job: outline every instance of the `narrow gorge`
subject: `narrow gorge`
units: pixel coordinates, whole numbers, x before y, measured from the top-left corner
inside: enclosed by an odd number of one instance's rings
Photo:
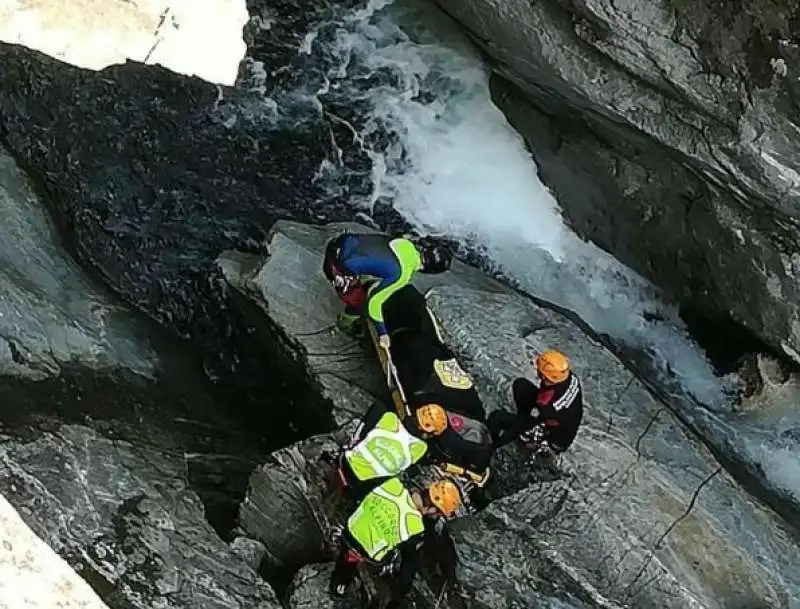
[[[358,346],[331,330],[336,304],[318,269],[324,239],[343,222],[357,220],[361,227],[433,231],[453,240],[463,261],[452,274],[420,282],[490,409],[507,407],[508,386],[538,349],[558,345],[570,354],[587,388],[587,421],[558,472],[523,468],[518,448],[499,451],[490,508],[453,526],[459,549],[459,594],[440,595],[435,573],[418,578],[413,597],[417,607],[700,608],[727,609],[800,608],[800,377],[796,217],[795,6],[792,1],[744,2],[737,12],[713,4],[632,0],[487,0],[312,3],[214,0],[203,14],[190,2],[80,2],[66,11],[62,2],[21,0],[0,11],[0,194],[2,221],[0,323],[0,491],[26,524],[86,581],[109,609],[193,608],[290,609],[359,606],[355,597],[335,606],[327,594],[326,493],[313,462],[383,390],[380,372]]]

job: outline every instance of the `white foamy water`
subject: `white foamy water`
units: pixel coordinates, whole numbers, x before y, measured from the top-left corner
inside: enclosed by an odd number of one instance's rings
[[[490,99],[488,71],[473,49],[437,12],[407,0],[393,2],[379,0],[350,17],[349,30],[338,35],[338,49],[343,66],[366,65],[370,71],[389,68],[402,83],[399,92],[397,86],[373,87],[365,95],[374,108],[371,128],[386,127],[400,135],[404,151],[391,149],[375,154],[375,191],[369,200],[354,203],[368,208],[384,196],[415,228],[446,235],[476,245],[504,272],[518,281],[527,292],[573,310],[595,329],[643,352],[674,375],[702,402],[716,405],[724,400],[722,386],[700,348],[689,337],[674,308],[663,304],[651,284],[602,250],[578,238],[562,221],[558,203],[538,178],[536,166],[523,141]],[[416,96],[421,90],[434,93],[423,104]],[[646,314],[657,313],[663,321],[647,321]],[[388,11],[376,12],[390,4]]]

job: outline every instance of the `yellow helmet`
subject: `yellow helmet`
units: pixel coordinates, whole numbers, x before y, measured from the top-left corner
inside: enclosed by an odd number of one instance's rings
[[[568,378],[570,370],[569,361],[565,355],[558,351],[552,350],[548,350],[539,355],[536,360],[536,366],[538,374],[544,379],[552,383],[559,383],[564,381]]]
[[[448,421],[445,410],[439,404],[426,404],[416,410],[416,418],[420,428],[422,431],[436,435],[443,433],[447,427]]]
[[[458,509],[461,504],[461,495],[457,486],[451,480],[439,480],[431,485],[428,491],[431,503],[446,517],[452,516]]]

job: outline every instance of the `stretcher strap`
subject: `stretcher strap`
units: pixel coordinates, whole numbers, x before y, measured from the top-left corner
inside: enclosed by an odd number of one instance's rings
[[[379,360],[386,373],[386,382],[396,409],[398,416],[402,419],[411,414],[410,408],[408,406],[404,397],[404,392],[398,377],[396,369],[388,354],[380,347],[376,329],[372,323],[368,321],[367,325],[370,333],[371,338]]]
[[[443,463],[441,469],[446,473],[465,478],[477,486],[482,487],[486,484],[490,475],[490,470],[488,466],[483,474],[479,474],[451,463]]]

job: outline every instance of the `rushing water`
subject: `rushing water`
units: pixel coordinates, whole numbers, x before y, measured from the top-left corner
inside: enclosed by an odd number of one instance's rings
[[[670,369],[697,398],[709,404],[724,400],[723,387],[700,348],[691,340],[674,307],[663,304],[651,284],[600,249],[576,236],[563,222],[558,203],[538,178],[536,166],[523,141],[490,99],[488,71],[469,43],[440,12],[416,0],[372,0],[365,9],[349,11],[312,28],[301,45],[301,53],[315,56],[314,73],[275,106],[286,107],[288,98],[303,98],[351,128],[351,136],[365,149],[371,162],[372,190],[348,195],[351,205],[369,214],[376,203],[388,201],[410,224],[425,231],[448,235],[482,252],[499,271],[513,278],[527,292],[573,310],[598,331],[648,354],[662,369]],[[334,112],[345,103],[362,109],[365,118],[337,117]],[[342,183],[341,167],[328,166],[324,172],[333,184]]]
[[[250,54],[265,61],[245,59],[236,81],[239,87],[256,91],[256,95],[230,94],[230,103],[220,105],[219,118],[232,127],[240,117],[259,125],[258,137],[270,137],[270,128],[277,127],[273,144],[298,142],[302,151],[286,155],[268,169],[286,183],[292,204],[320,219],[342,217],[341,210],[380,217],[386,206],[418,229],[449,235],[490,261],[494,269],[513,279],[525,291],[573,310],[595,329],[638,354],[669,388],[682,415],[726,451],[744,454],[764,468],[755,475],[778,479],[780,487],[800,493],[800,469],[796,455],[800,414],[795,409],[747,418],[731,413],[728,379],[718,378],[702,350],[694,343],[673,307],[662,302],[653,286],[603,251],[577,237],[562,221],[559,205],[537,176],[536,166],[522,140],[490,100],[487,68],[456,27],[423,0],[371,0],[365,8],[359,0],[309,3],[299,12],[296,0],[275,0],[263,3],[253,0],[246,41]],[[186,257],[216,256],[218,249],[237,246],[241,232],[261,222],[253,213],[262,201],[258,198],[240,207],[227,200],[204,209],[211,221],[196,227],[191,220],[157,227],[163,243],[181,247],[202,237],[203,244]],[[193,265],[174,262],[182,254],[155,265],[171,280]],[[142,210],[125,208],[117,212],[135,225]],[[240,34],[220,27],[220,45]],[[135,278],[143,286],[155,279],[146,273]],[[327,131],[336,154],[328,154]],[[689,395],[708,407],[699,409]],[[220,89],[220,101],[231,90]],[[221,226],[232,236],[218,235]],[[195,289],[188,279],[182,288]]]
[[[323,114],[336,127],[331,136],[341,152],[338,159],[323,163],[317,179],[328,185],[333,202],[345,200],[366,217],[387,203],[415,228],[452,237],[489,260],[493,269],[514,280],[524,291],[574,311],[597,331],[608,335],[619,345],[633,350],[668,388],[682,414],[723,449],[744,455],[746,461],[762,464],[757,477],[765,476],[790,495],[800,493],[800,474],[792,432],[798,425],[797,414],[784,414],[776,425],[766,420],[744,420],[730,411],[733,378],[720,378],[679,317],[677,308],[662,301],[653,285],[596,246],[579,238],[562,220],[559,204],[538,178],[536,165],[521,139],[490,99],[488,69],[462,33],[429,3],[412,0],[371,0],[365,9],[333,9],[308,30],[294,57],[294,80],[282,88],[255,62],[246,62],[239,83],[265,92],[265,102],[259,112],[278,121],[297,121],[303,112]],[[570,345],[554,345],[568,352]],[[261,27],[272,27],[267,17]]]

